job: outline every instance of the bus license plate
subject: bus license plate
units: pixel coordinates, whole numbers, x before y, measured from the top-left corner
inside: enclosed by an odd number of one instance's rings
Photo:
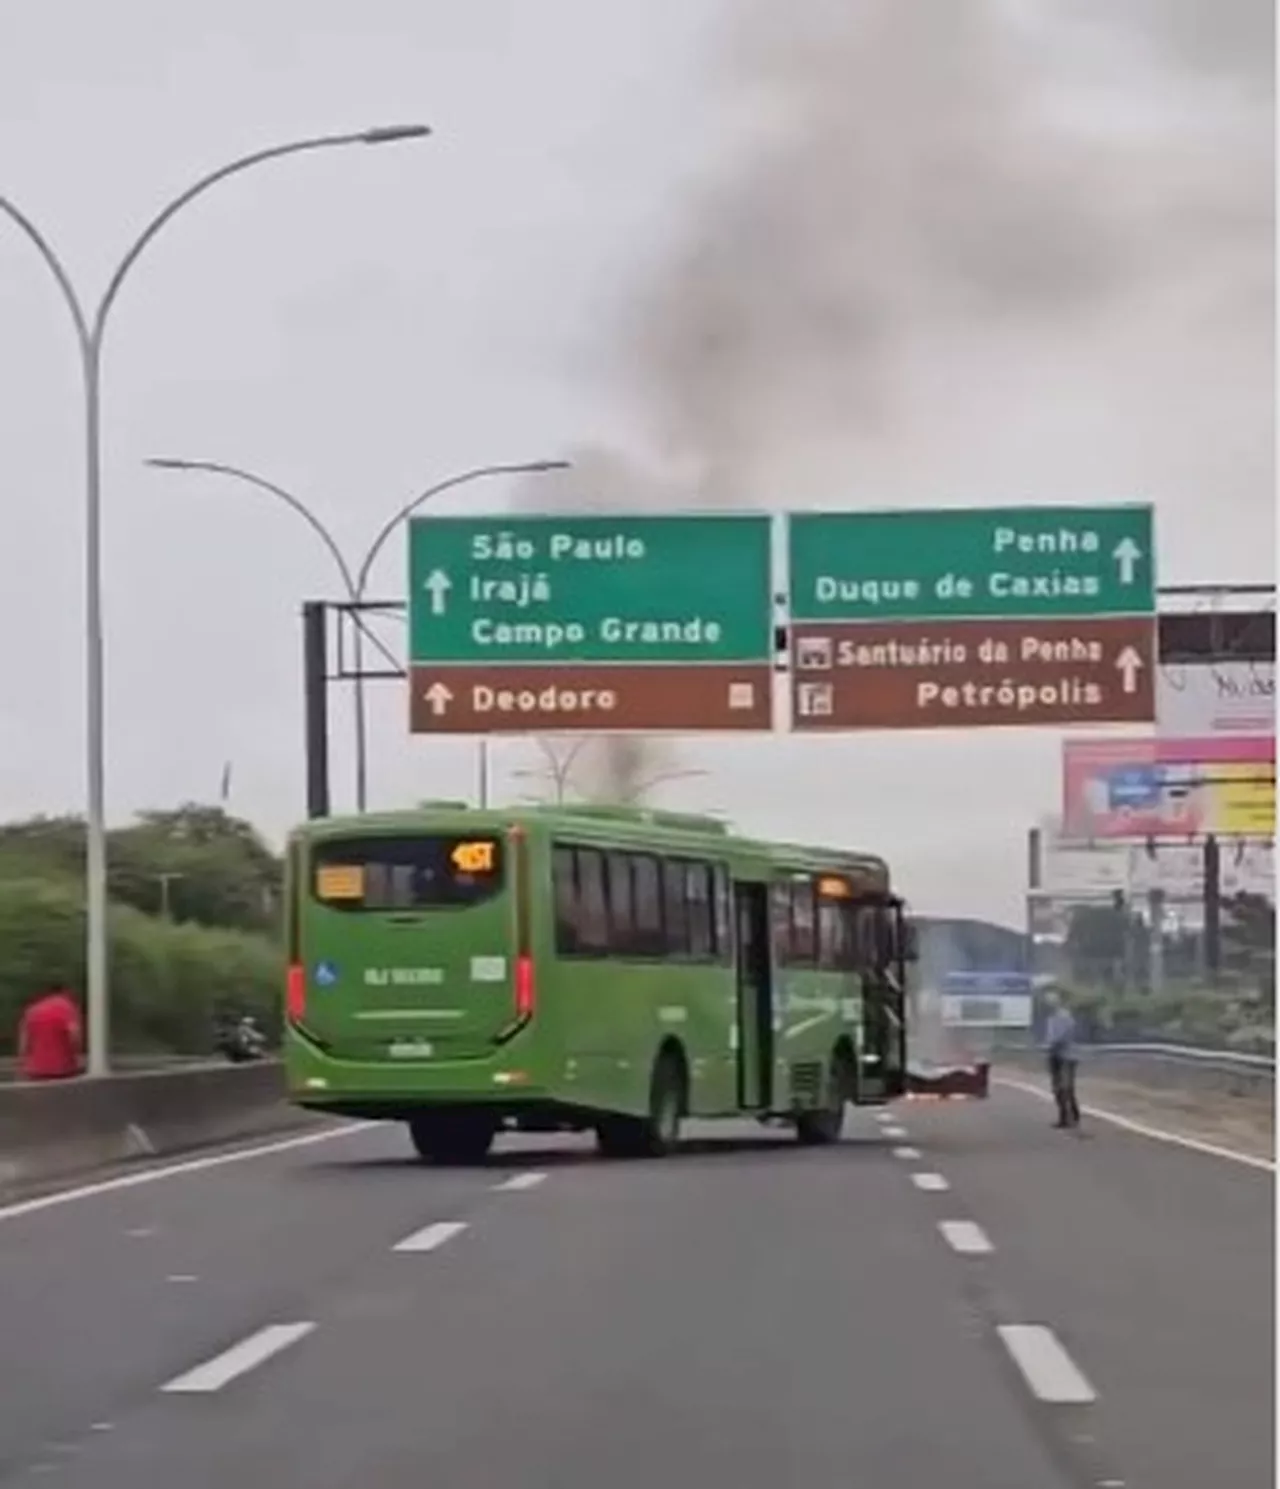
[[[390,1057],[396,1059],[428,1059],[434,1054],[433,1047],[429,1042],[422,1040],[413,1041],[397,1041],[390,1044],[389,1049]]]

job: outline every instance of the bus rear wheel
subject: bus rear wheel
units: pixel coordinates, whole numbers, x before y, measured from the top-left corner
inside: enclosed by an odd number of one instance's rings
[[[606,1157],[662,1157],[673,1151],[679,1144],[682,1123],[687,1104],[687,1085],[683,1061],[676,1053],[667,1049],[657,1059],[651,1080],[649,1111],[647,1118],[602,1117],[596,1127],[599,1149]]]
[[[839,1141],[844,1125],[846,1103],[853,1089],[853,1071],[848,1057],[841,1051],[833,1056],[827,1084],[827,1104],[821,1108],[799,1112],[796,1121],[797,1137],[802,1145],[811,1146],[827,1145]]]
[[[488,1116],[436,1113],[414,1116],[407,1121],[415,1151],[422,1160],[442,1165],[480,1163],[487,1155],[496,1134],[496,1125]]]

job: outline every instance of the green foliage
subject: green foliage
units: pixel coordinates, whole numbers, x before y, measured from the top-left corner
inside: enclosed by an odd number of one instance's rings
[[[190,803],[173,811],[141,813],[135,823],[108,833],[109,892],[112,898],[149,914],[167,913],[172,919],[272,933],[278,921],[281,886],[281,864],[249,823],[215,808]],[[85,839],[84,819],[40,817],[0,827],[0,879],[31,874],[83,878]]]
[[[173,812],[146,812],[131,826],[111,832],[108,844],[113,1047],[117,1053],[210,1054],[216,1011],[253,1012],[268,1032],[277,1031],[282,968],[277,929],[281,864],[249,824],[211,807],[185,806]],[[0,827],[0,1054],[11,1054],[21,1009],[43,985],[60,984],[82,993],[85,984],[84,825],[80,818],[38,818]]]

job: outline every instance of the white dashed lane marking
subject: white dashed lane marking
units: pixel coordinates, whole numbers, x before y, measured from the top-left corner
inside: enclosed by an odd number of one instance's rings
[[[898,1159],[912,1161],[920,1159],[921,1153],[919,1149],[911,1146],[900,1146],[893,1149],[893,1156]]]
[[[202,1394],[219,1391],[232,1381],[252,1370],[302,1339],[317,1326],[312,1322],[270,1325],[249,1336],[222,1353],[169,1382],[161,1388],[165,1393]]]
[[[467,1229],[467,1224],[463,1222],[435,1222],[416,1232],[412,1233],[394,1246],[393,1250],[397,1252],[415,1253],[428,1252],[436,1249]]]
[[[919,1190],[933,1192],[941,1192],[949,1189],[949,1182],[941,1174],[926,1172],[912,1173],[912,1181]]]
[[[883,1135],[889,1139],[900,1140],[905,1139],[908,1135],[907,1130],[899,1125],[885,1125],[882,1129]]]
[[[953,1249],[960,1253],[973,1255],[990,1253],[995,1249],[986,1234],[975,1222],[967,1220],[944,1220],[939,1222],[939,1230]]]
[[[1096,1393],[1051,1329],[1043,1325],[1012,1324],[998,1326],[998,1334],[1034,1395],[1041,1401],[1054,1404],[1083,1404],[1096,1400]]]
[[[541,1184],[547,1177],[546,1172],[522,1172],[513,1175],[493,1187],[496,1192],[515,1192],[529,1190]]]

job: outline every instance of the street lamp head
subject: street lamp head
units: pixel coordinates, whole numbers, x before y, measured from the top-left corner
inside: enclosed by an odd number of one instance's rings
[[[531,463],[527,468],[530,472],[540,473],[558,470],[567,470],[572,468],[572,462],[565,459],[545,460]]]
[[[148,467],[169,470],[188,470],[193,468],[193,462],[177,458],[151,457],[144,462]]]
[[[431,134],[431,127],[421,124],[409,124],[371,127],[360,134],[361,142],[372,145],[397,142],[423,138]]]

